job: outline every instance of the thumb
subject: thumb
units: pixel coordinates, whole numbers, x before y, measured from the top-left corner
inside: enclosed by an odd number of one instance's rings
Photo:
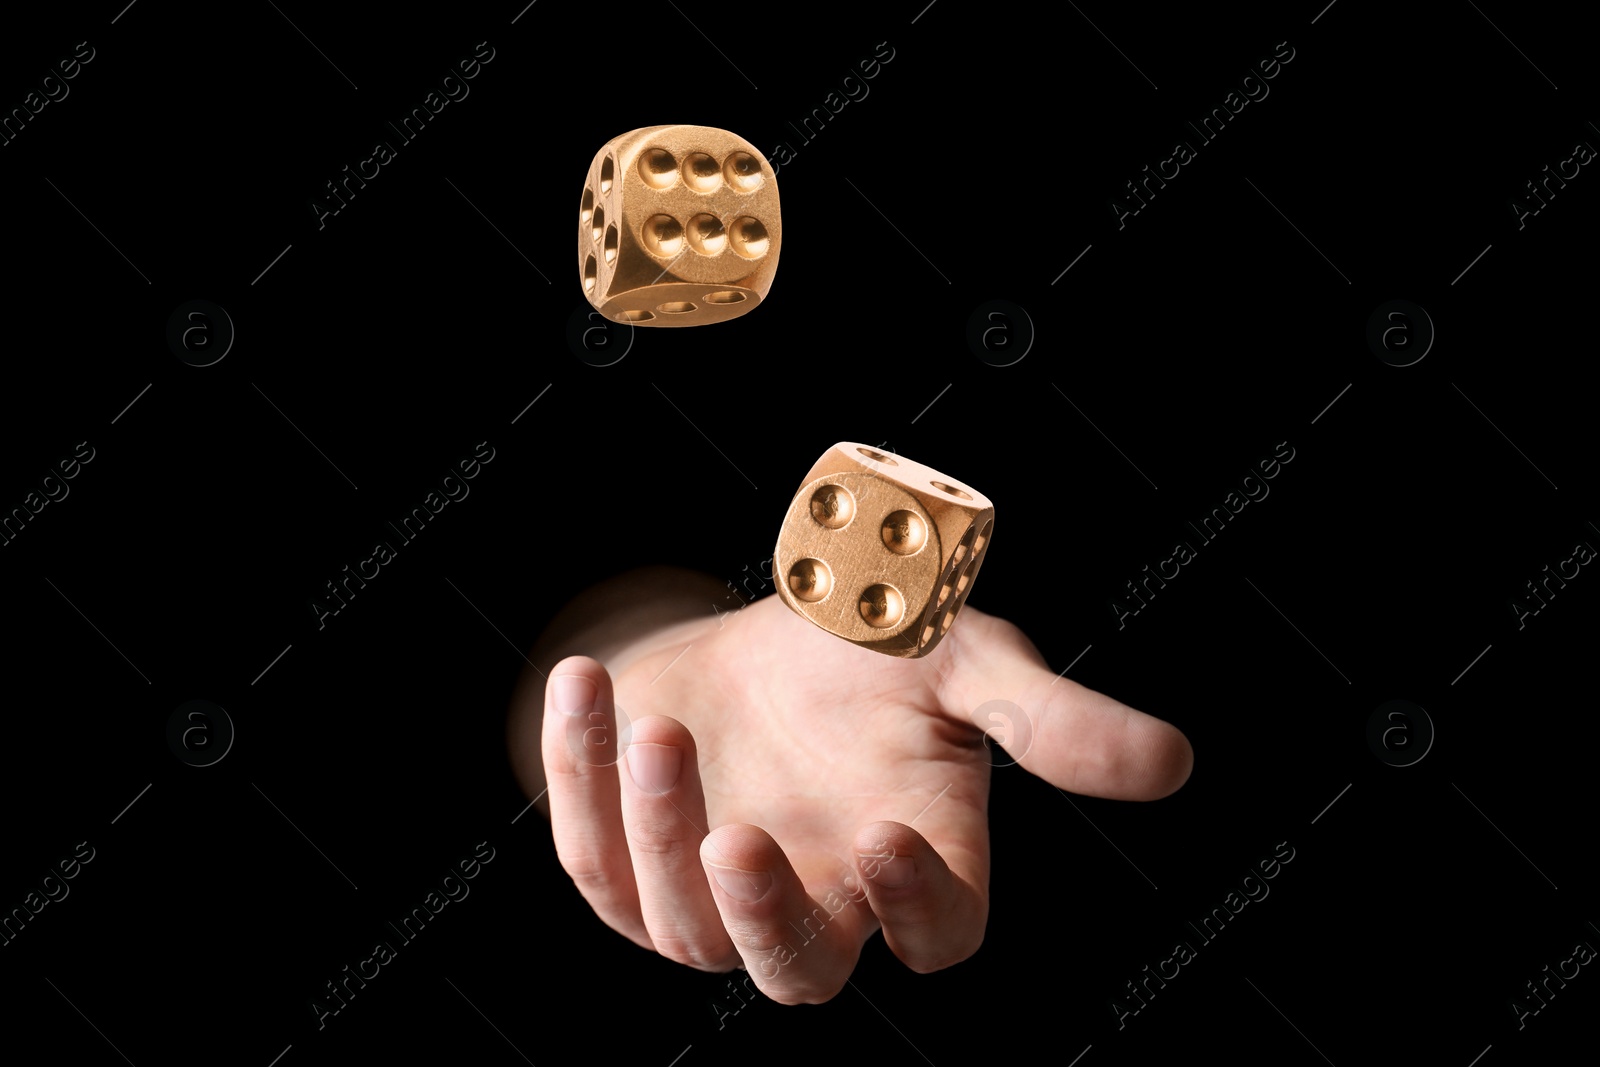
[[[947,715],[960,718],[995,736],[1024,769],[1071,793],[1123,800],[1153,800],[1172,794],[1186,782],[1193,767],[1193,752],[1184,734],[1171,724],[1055,674],[1018,626],[968,607],[944,644],[950,647],[940,687],[940,700]]]

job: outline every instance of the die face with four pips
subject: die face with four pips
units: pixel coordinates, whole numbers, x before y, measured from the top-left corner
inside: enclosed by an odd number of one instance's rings
[[[722,321],[748,313],[766,297],[775,274],[782,234],[776,177],[769,162],[752,144],[725,130],[692,124],[645,127],[616,137],[599,150],[589,168],[580,203],[579,256],[580,283],[589,302],[610,320],[645,326],[690,326]]]
[[[842,442],[829,449],[815,464],[788,508],[774,556],[773,571],[780,597],[796,612],[827,631],[863,647],[897,657],[914,658],[929,654],[951,627],[972,586],[992,536],[994,507],[984,495],[922,464],[853,442]]]

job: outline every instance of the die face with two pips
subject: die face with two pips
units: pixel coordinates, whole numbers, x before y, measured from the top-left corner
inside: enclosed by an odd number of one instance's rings
[[[929,654],[951,627],[972,586],[992,536],[994,507],[985,496],[922,464],[850,441],[832,446],[814,465],[787,511],[772,564],[779,594],[794,611],[827,631],[863,647],[897,657],[914,658]]]
[[[769,162],[752,144],[727,131],[705,126],[667,125],[639,129],[612,139],[593,157],[580,203],[579,248],[580,283],[589,302],[610,320],[645,326],[690,326],[722,321],[748,313],[766,297],[775,274],[782,236],[776,177]]]

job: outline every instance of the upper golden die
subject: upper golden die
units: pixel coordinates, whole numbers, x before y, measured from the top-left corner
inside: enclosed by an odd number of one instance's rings
[[[590,303],[609,319],[647,326],[687,326],[727,320],[749,312],[766,297],[776,271],[782,233],[776,177],[769,162],[752,144],[725,130],[691,124],[641,128],[612,139],[595,155],[586,178],[580,209],[578,255],[581,284]]]
[[[795,611],[822,628],[856,644],[896,657],[915,658],[930,653],[946,633],[969,593],[991,539],[995,508],[985,496],[920,463],[850,441],[832,446],[812,468],[787,511],[774,556],[773,571],[780,597]]]

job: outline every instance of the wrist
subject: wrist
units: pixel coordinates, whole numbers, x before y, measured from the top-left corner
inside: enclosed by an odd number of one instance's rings
[[[719,606],[731,601],[725,584],[707,574],[677,567],[651,566],[627,571],[586,589],[556,613],[537,640],[529,658],[544,675],[567,655],[586,655],[599,661],[614,676],[635,661],[679,639],[678,635],[714,618]]]

